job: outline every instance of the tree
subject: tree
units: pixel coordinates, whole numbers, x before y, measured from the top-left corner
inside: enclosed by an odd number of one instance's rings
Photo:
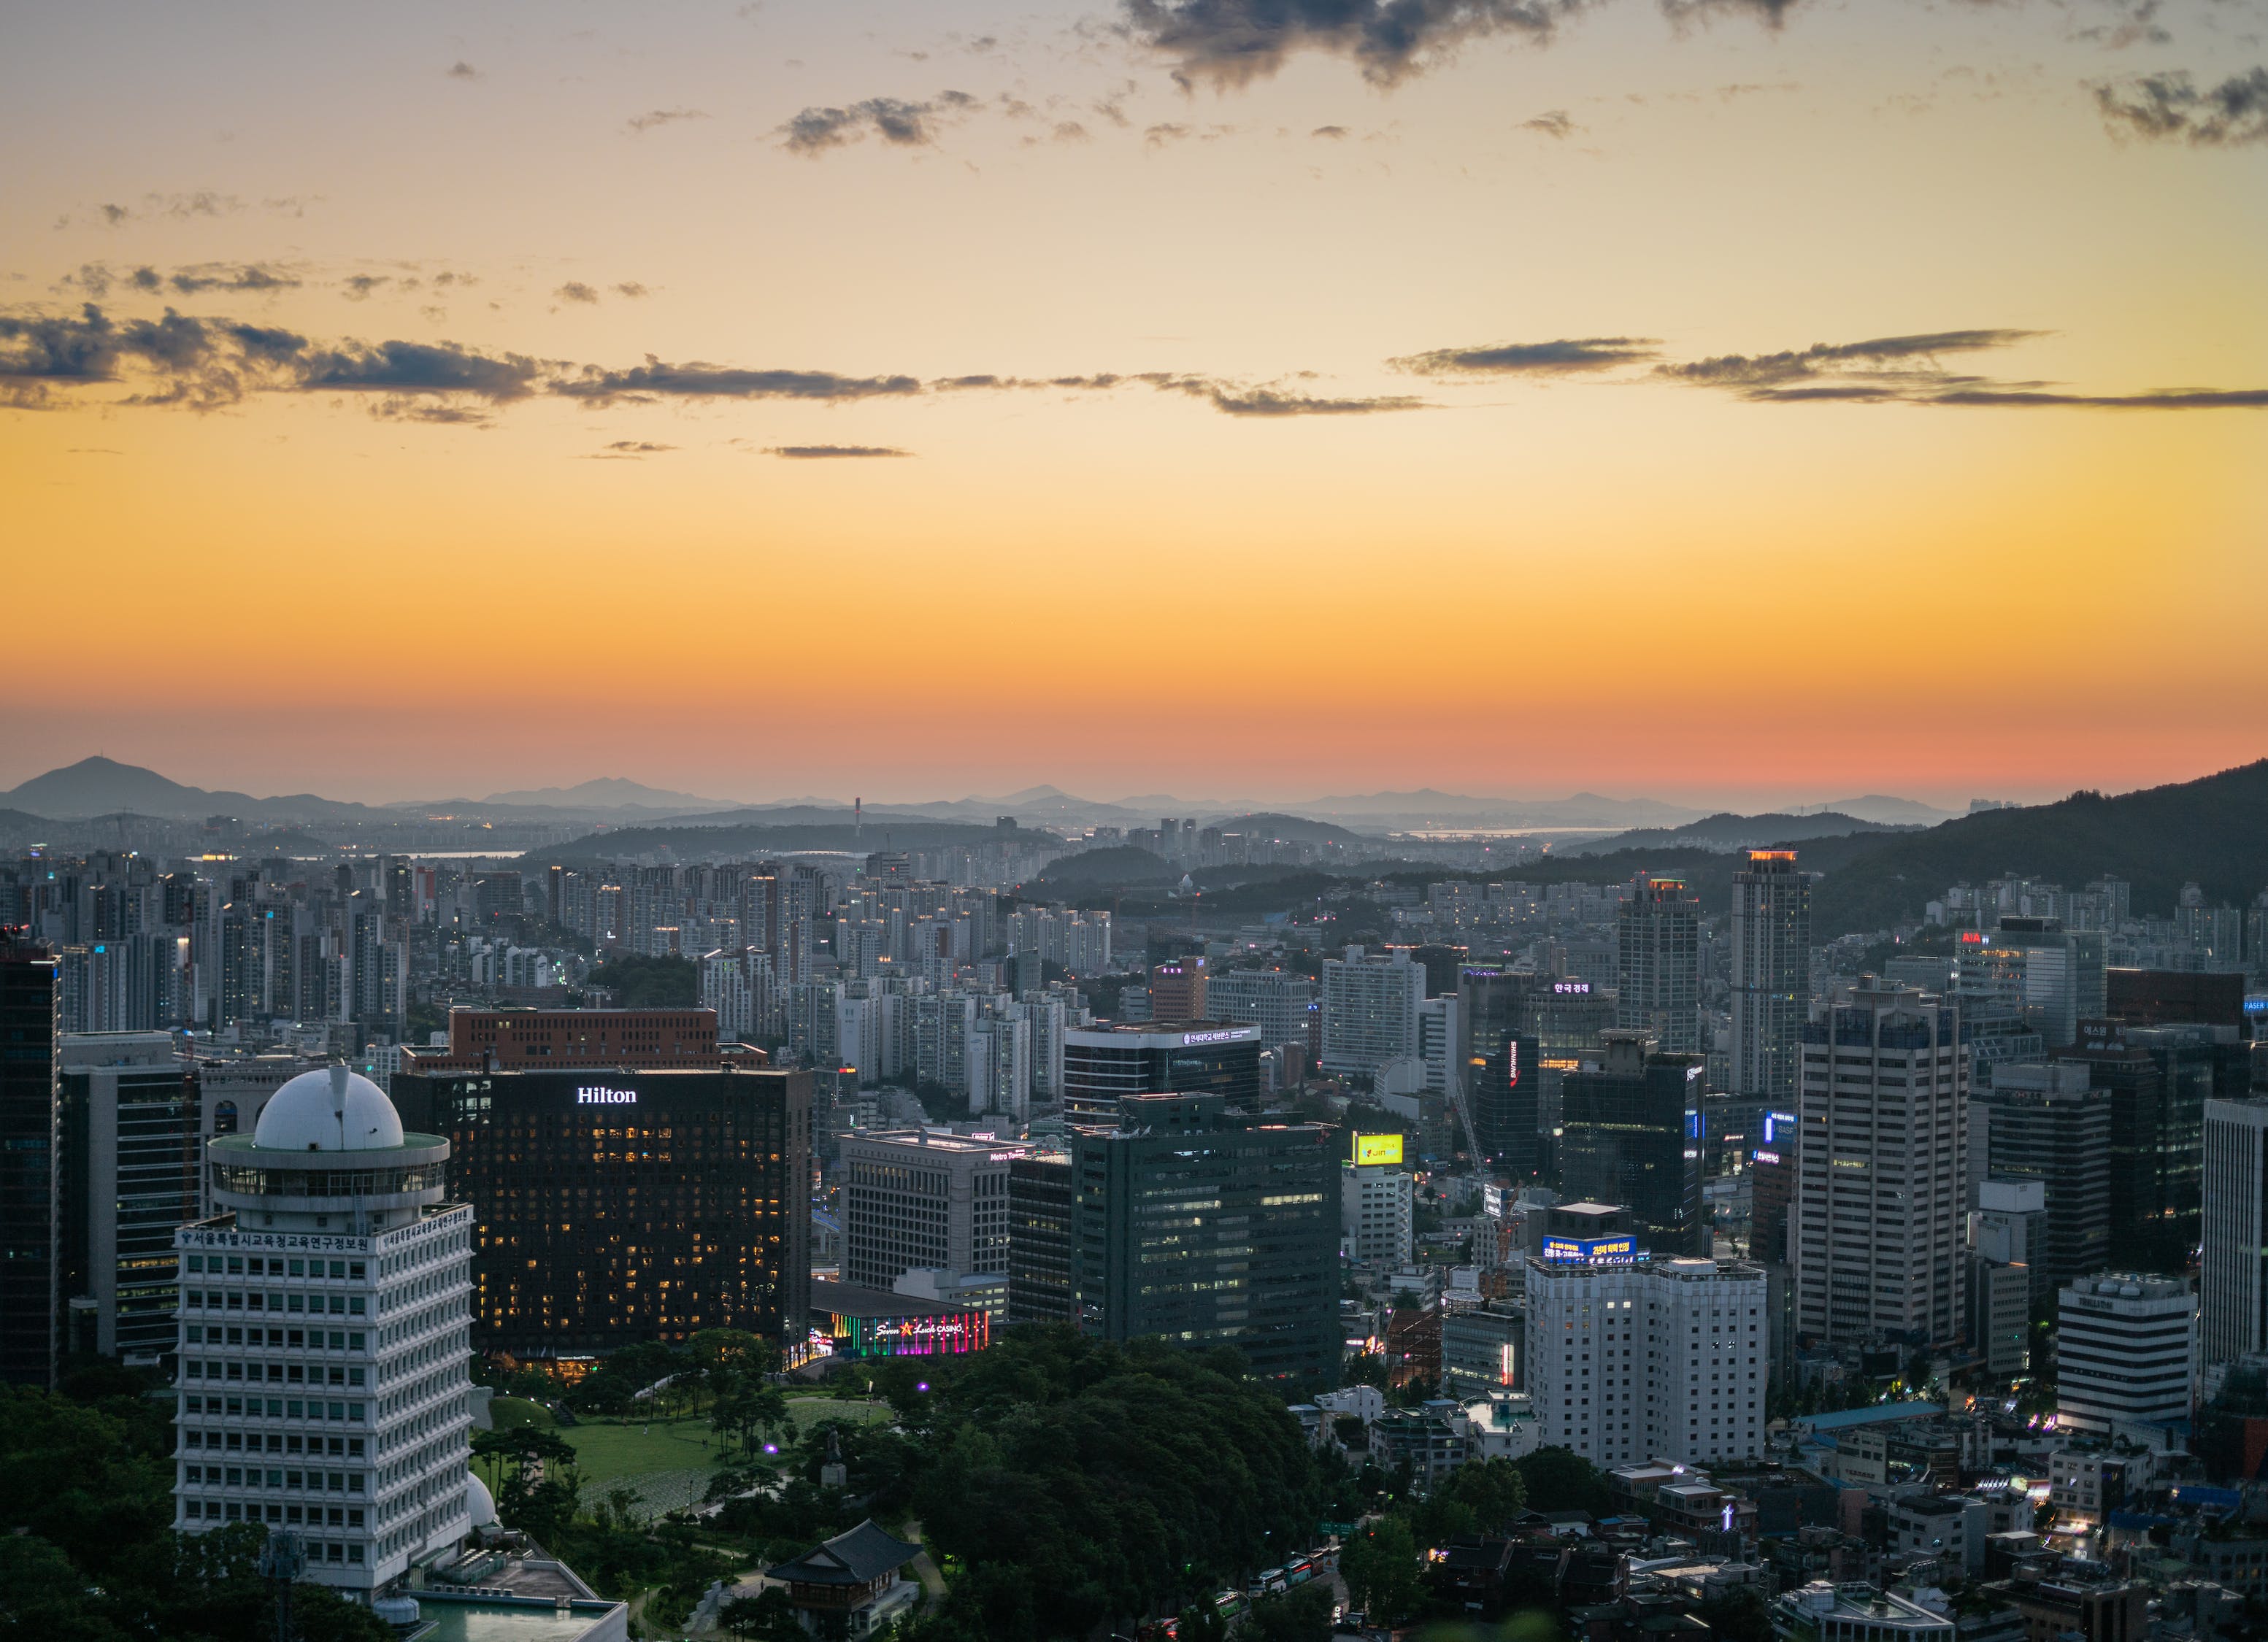
[[[1469,1462],[1454,1471],[1440,1494],[1471,1510],[1476,1532],[1498,1536],[1508,1530],[1516,1518],[1527,1508],[1527,1480],[1517,1463],[1508,1459],[1489,1458]]]
[[[1368,1524],[1342,1548],[1340,1572],[1353,1599],[1376,1622],[1390,1623],[1414,1611],[1422,1598],[1417,1548],[1409,1521],[1402,1516],[1390,1514]]]
[[[748,1642],[806,1642],[806,1634],[784,1588],[770,1586],[755,1596],[735,1596],[721,1605],[718,1616],[719,1624],[735,1637]]]
[[[1226,1642],[1227,1626],[1214,1602],[1203,1598],[1180,1610],[1175,1627],[1175,1642]]]
[[[1335,1602],[1330,1587],[1318,1580],[1284,1593],[1267,1594],[1256,1601],[1238,1634],[1242,1642],[1329,1642],[1332,1633]]]
[[[1524,1479],[1528,1508],[1544,1512],[1580,1510],[1602,1516],[1611,1507],[1608,1492],[1599,1470],[1568,1447],[1556,1446],[1539,1448],[1514,1462]]]

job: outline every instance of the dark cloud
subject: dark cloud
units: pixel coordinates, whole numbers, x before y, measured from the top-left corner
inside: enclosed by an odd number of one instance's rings
[[[658,109],[630,118],[626,128],[634,134],[641,134],[650,129],[672,123],[708,118],[704,111],[693,108]]]
[[[2092,89],[2106,125],[2116,134],[2160,141],[2185,141],[2194,145],[2219,147],[2268,143],[2268,67],[2257,67],[2203,90],[2187,71],[2167,71],[2095,85]]]
[[[787,151],[813,158],[864,138],[871,131],[889,144],[904,147],[926,146],[933,142],[940,118],[964,114],[978,106],[976,97],[948,89],[933,99],[917,101],[886,97],[868,99],[845,107],[812,107],[804,109],[777,130]]]
[[[534,359],[520,355],[489,355],[447,342],[435,344],[390,341],[370,345],[350,342],[332,350],[307,352],[298,364],[296,386],[308,391],[375,392],[399,394],[465,394],[496,401],[523,398],[534,390],[541,368]]]
[[[827,445],[802,445],[766,447],[764,453],[790,460],[878,459],[909,457],[913,453],[896,447],[832,444]]]
[[[613,288],[616,294],[627,298],[638,298],[649,295],[647,287],[638,282],[622,282],[615,284]]]
[[[1697,385],[1753,393],[1764,389],[1782,389],[1822,378],[1868,372],[1874,379],[1848,386],[1888,392],[1904,384],[1944,382],[1946,374],[1933,363],[1940,355],[2002,349],[2043,334],[2036,331],[1999,328],[1952,331],[1882,337],[1844,344],[1815,344],[1807,349],[1762,355],[1725,355],[1687,363],[1661,364],[1653,368],[1660,376]]]
[[[639,460],[649,455],[671,452],[678,448],[674,445],[640,440],[623,439],[611,442],[601,451],[586,454],[585,460]]]
[[[1521,122],[1521,129],[1533,131],[1557,139],[1564,139],[1580,129],[1565,110],[1549,110],[1543,114]]]
[[[1625,336],[1568,339],[1528,343],[1505,343],[1436,350],[1388,361],[1394,369],[1424,375],[1557,375],[1595,372],[1658,358],[1657,339]]]
[[[1332,124],[1316,128],[1309,133],[1312,138],[1343,139],[1348,136],[1347,129],[1342,126]]]
[[[464,80],[475,80],[481,77],[481,71],[465,61],[458,60],[446,72],[448,77]]]
[[[1322,397],[1269,384],[1249,385],[1214,378],[1160,373],[1142,373],[1128,379],[1145,382],[1162,391],[1182,394],[1204,401],[1223,413],[1233,416],[1271,418],[1311,416],[1353,416],[1426,409],[1425,401],[1409,395]]]
[[[1305,51],[1326,52],[1352,59],[1366,77],[1383,85],[1396,83],[1469,39],[1505,33],[1540,43],[1550,39],[1561,20],[1581,10],[1587,0],[1122,0],[1127,28],[1133,37],[1172,63],[1174,77],[1183,85],[1240,85],[1275,73],[1291,55]]]
[[[1721,17],[1751,19],[1776,31],[1800,0],[1660,0],[1660,10],[1674,24],[1710,23]]]
[[[698,362],[668,364],[649,356],[645,365],[611,371],[587,365],[578,373],[554,380],[549,390],[558,395],[596,401],[664,398],[789,399],[834,401],[917,394],[923,388],[918,379],[909,376],[851,378],[822,372],[740,369]]]
[[[303,282],[298,277],[260,265],[233,265],[209,263],[176,269],[167,282],[174,291],[188,295],[213,290],[239,292],[257,292],[298,288]],[[144,289],[151,288],[141,277],[152,270],[136,269],[136,283]]]
[[[1149,126],[1145,132],[1145,144],[1151,147],[1160,147],[1169,142],[1182,140],[1192,135],[1192,128],[1186,124],[1175,122],[1162,122]]]
[[[389,283],[389,276],[363,274],[347,276],[341,283],[342,294],[350,301],[364,301],[382,286]]]
[[[596,304],[600,299],[600,294],[594,287],[578,281],[571,281],[564,283],[555,291],[555,297],[560,300],[585,305]]]

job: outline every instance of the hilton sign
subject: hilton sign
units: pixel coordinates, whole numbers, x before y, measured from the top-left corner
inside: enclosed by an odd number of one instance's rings
[[[608,1088],[604,1086],[583,1086],[578,1088],[575,1095],[578,1105],[612,1105],[637,1103],[637,1096],[636,1091]]]

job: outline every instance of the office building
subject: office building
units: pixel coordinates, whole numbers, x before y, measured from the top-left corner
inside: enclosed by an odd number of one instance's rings
[[[1629,1206],[1646,1247],[1658,1255],[1696,1255],[1708,1252],[1702,1208],[1701,1125],[1704,1063],[1699,1057],[1658,1052],[1650,1034],[1616,1029],[1608,1033],[1603,1055],[1562,1078],[1562,1130],[1558,1148],[1560,1189],[1565,1197]]]
[[[1741,1133],[1754,1135],[1757,1114],[1769,1108],[1792,1106],[1797,1090],[1801,1028],[1809,1016],[1811,939],[1810,883],[1792,850],[1751,850],[1745,868],[1734,874],[1730,946],[1732,1061],[1729,1082],[1737,1110],[1729,1116]]]
[[[2199,1368],[2206,1371],[2243,1357],[2268,1352],[2268,1097],[2209,1101],[2205,1114],[2202,1236],[2199,1260]]]
[[[1957,988],[1963,1003],[1971,998],[2015,1009],[2056,1049],[2073,1043],[2080,1020],[2102,1016],[2105,1000],[2102,931],[2066,930],[2058,917],[2005,915],[1991,930],[1964,931],[1957,953]]]
[[[56,963],[47,949],[22,939],[18,930],[0,928],[0,1381],[47,1387],[54,1379],[57,1302],[57,1204],[54,1172],[56,1121],[55,1052],[58,996]]]
[[[2245,979],[2240,973],[2157,970],[2113,967],[2105,972],[2105,1013],[2109,1018],[2135,1026],[2187,1024],[2221,1025],[2242,1030],[2244,1024]],[[2259,942],[2247,946],[2257,959]]]
[[[1261,1030],[1256,1026],[1200,1020],[1179,1021],[1159,1020],[1099,1024],[1065,1030],[1064,1056],[1064,1116],[1071,1123],[1108,1127],[1116,1123],[1119,1101],[1128,1095],[1164,1093],[1218,1093],[1232,1105],[1254,1109],[1259,1105]]]
[[[1314,983],[1310,977],[1294,971],[1278,969],[1236,969],[1212,972],[1206,983],[1207,1013],[1222,1021],[1249,1023],[1261,1028],[1261,1042],[1270,1047],[1294,1042],[1313,1050],[1320,1042]]]
[[[1350,1163],[1342,1166],[1340,1186],[1340,1226],[1342,1248],[1357,1264],[1402,1267],[1414,1260],[1414,1192],[1411,1176],[1397,1164],[1360,1165]]]
[[[1007,1275],[1010,1247],[1009,1168],[1022,1147],[924,1128],[909,1130],[855,1131],[842,1142],[843,1177],[843,1281],[854,1285],[888,1291],[909,1269],[939,1268],[963,1277]]]
[[[1516,1186],[1535,1182],[1542,1173],[1543,1156],[1541,1116],[1541,1091],[1544,1075],[1538,1041],[1531,1035],[1508,1035],[1498,1038],[1488,1054],[1466,1064],[1467,1098],[1477,1143],[1486,1163]]]
[[[1411,962],[1407,949],[1372,954],[1360,946],[1349,946],[1342,958],[1324,960],[1321,1000],[1322,1033],[1321,1069],[1328,1073],[1373,1075],[1397,1060],[1418,1060],[1421,1049],[1419,1020],[1425,997],[1425,971]]]
[[[2058,1416],[2063,1429],[2107,1434],[2126,1425],[2164,1425],[2189,1418],[2198,1307],[2186,1279],[2113,1272],[2090,1276],[2060,1291],[2058,1297]]]
[[[405,1131],[385,1093],[341,1066],[302,1075],[269,1101],[254,1132],[216,1138],[205,1149],[218,1214],[176,1231],[181,1292],[175,1529],[195,1535],[242,1521],[301,1536],[309,1578],[364,1596],[401,1577],[413,1561],[454,1546],[469,1534],[469,1274],[475,1211],[446,1199],[450,1144],[438,1135]]]
[[[1968,1141],[1972,1202],[1986,1180],[2036,1182],[2043,1191],[2044,1237],[2026,1253],[2043,1291],[2107,1268],[2113,1257],[2110,1182],[2113,1165],[2111,1102],[2107,1092],[2089,1086],[2088,1068],[2068,1062],[1997,1067],[1993,1087],[1971,1093]]]
[[[665,1068],[681,1066],[715,1067],[720,1058],[717,1011],[712,1008],[647,1009],[478,1009],[459,1005],[449,1012],[449,1043],[445,1047],[404,1047],[403,1069],[424,1074],[580,1068]],[[734,1045],[722,1052],[762,1061],[762,1053]]]
[[[1616,924],[1617,1025],[1649,1034],[1667,1054],[1703,1054],[1699,1012],[1699,903],[1681,880],[1639,874],[1619,902]]]
[[[1339,1366],[1336,1159],[1326,1130],[1314,1125],[1262,1124],[1231,1114],[1219,1094],[1130,1095],[1121,1101],[1116,1130],[1072,1134],[1072,1283],[1081,1329],[1111,1340],[1155,1335],[1199,1350],[1226,1344],[1240,1348],[1256,1375],[1336,1380]]]
[[[1187,955],[1153,963],[1148,973],[1152,1018],[1160,1020],[1200,1020],[1211,1018],[1207,1008],[1208,980],[1205,961],[1202,955]]]
[[[1796,1123],[1791,1120],[1784,1125],[1775,1123],[1773,1144],[1752,1150],[1749,1160],[1751,1204],[1750,1257],[1761,1263],[1780,1267],[1788,1264],[1788,1226],[1797,1180]]]
[[[1566,1447],[1602,1469],[1653,1458],[1693,1466],[1761,1457],[1769,1383],[1764,1271],[1752,1263],[1692,1258],[1648,1258],[1577,1243],[1560,1255],[1529,1258],[1526,1274],[1526,1383],[1535,1403],[1542,1445]]]
[[[2108,1092],[2111,1105],[2111,1213],[2114,1225],[2134,1228],[2153,1251],[2150,1263],[2169,1270],[2183,1266],[2200,1233],[2203,1110],[2207,1101],[2219,1095],[2242,1099],[2250,1092],[2250,1053],[2231,1027],[2198,1023],[2137,1025],[2114,1020],[2084,1020],[2068,1057],[2087,1066],[2092,1085]]]
[[[1938,998],[1903,988],[1853,987],[1804,1029],[1798,1135],[1798,1197],[1790,1241],[1798,1334],[1821,1344],[1864,1340],[1879,1334],[1914,1345],[1954,1344],[1962,1333],[1966,1150],[1966,1064],[1961,1053],[1958,1011]]]
[[[2038,1179],[1985,1179],[1977,1188],[1977,1206],[1968,1217],[1970,1344],[1985,1354],[1990,1373],[2012,1374],[2024,1372],[2029,1364],[2030,1317],[2055,1288],[2043,1265],[2049,1234],[2045,1183]]]
[[[1440,1318],[1443,1395],[1462,1401],[1487,1396],[1492,1392],[1523,1389],[1526,1319],[1522,1305],[1492,1300],[1480,1305],[1446,1311]]]
[[[1011,1323],[1076,1323],[1071,1271],[1071,1166],[1068,1152],[1033,1152],[1013,1158],[1008,1165],[1009,1253],[1006,1321]]]
[[[195,1064],[178,1054],[169,1033],[122,1033],[63,1036],[59,1042],[57,1163],[59,1286],[64,1351],[119,1357],[131,1366],[156,1366],[175,1344],[176,1227],[202,1219],[201,1107]]]
[[[802,1339],[807,1303],[811,1073],[756,1067],[712,1070],[558,1071],[396,1076],[394,1096],[409,1123],[448,1138],[458,1192],[475,1211],[474,1342],[482,1349],[535,1357],[605,1351],[639,1340],[681,1341],[705,1329],[736,1328],[779,1342]]]
[[[1771,1631],[1777,1642],[1955,1642],[1957,1628],[1950,1616],[1892,1593],[1822,1579],[1778,1595],[1770,1605]]]

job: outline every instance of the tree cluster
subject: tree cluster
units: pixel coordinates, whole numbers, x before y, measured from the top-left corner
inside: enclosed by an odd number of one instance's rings
[[[267,1529],[241,1522],[194,1536],[173,1530],[173,1441],[171,1404],[151,1400],[144,1377],[109,1365],[91,1365],[65,1378],[61,1393],[0,1386],[0,1635],[59,1642],[243,1642],[275,1637],[275,1591],[257,1572]],[[303,1582],[292,1590],[293,1626],[304,1642],[389,1642],[391,1630],[368,1612],[323,1587]]]

